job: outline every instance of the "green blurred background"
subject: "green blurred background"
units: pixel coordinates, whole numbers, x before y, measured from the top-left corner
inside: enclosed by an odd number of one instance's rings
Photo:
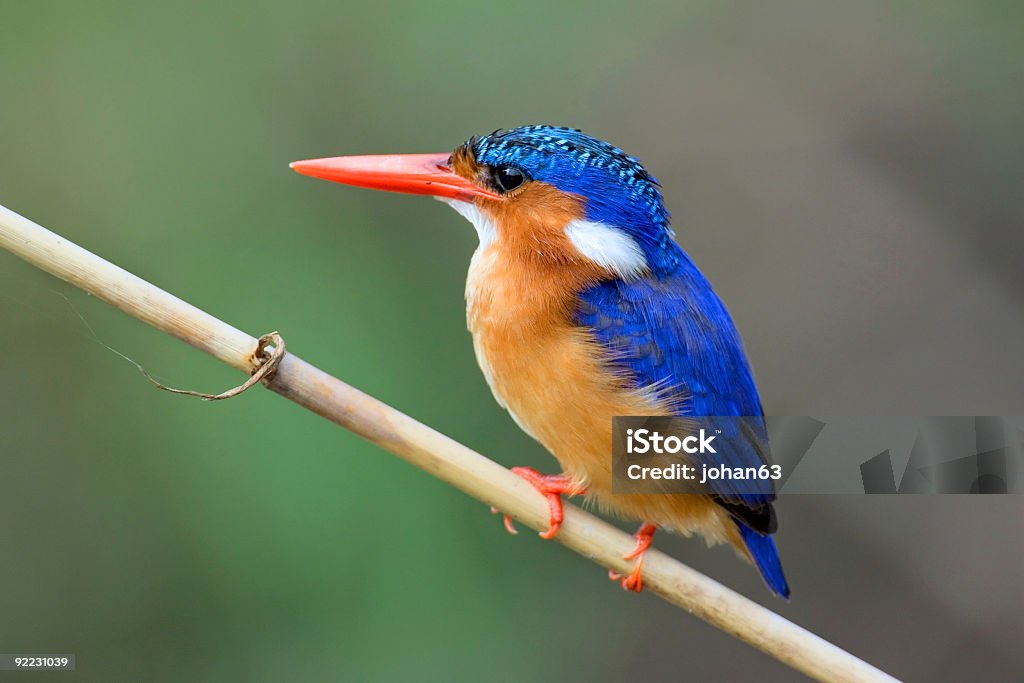
[[[1023,309],[1024,11],[1014,2],[469,3],[217,2],[0,2],[0,202],[253,334],[279,329],[295,353],[507,465],[529,464],[551,472],[555,463],[496,406],[475,365],[464,320],[462,284],[476,235],[465,221],[437,202],[355,190],[296,176],[286,165],[294,159],[349,153],[448,151],[471,134],[538,121],[578,126],[641,157],[662,181],[680,241],[715,283],[741,325],[769,414],[1023,414]],[[795,673],[649,595],[625,595],[588,561],[528,534],[510,538],[483,505],[266,391],[213,405],[157,391],[96,338],[137,360],[167,384],[217,392],[238,382],[238,374],[5,254],[0,254],[0,652],[75,652],[77,673],[21,675],[27,680],[139,681],[420,680],[794,680]],[[795,596],[789,605],[771,599],[751,568],[696,541],[659,537],[660,547],[895,674],[915,680],[1020,680],[1024,601],[1020,588],[1024,508],[1019,497],[787,497],[781,500],[779,541]]]

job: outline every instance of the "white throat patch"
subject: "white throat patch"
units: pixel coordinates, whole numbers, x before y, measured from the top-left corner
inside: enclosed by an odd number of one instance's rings
[[[497,238],[497,228],[491,219],[487,216],[473,203],[452,199],[438,198],[454,209],[474,226],[478,234],[481,250],[485,248]]]
[[[565,232],[570,241],[581,255],[598,265],[611,271],[624,280],[632,280],[641,276],[649,270],[645,256],[637,243],[623,231],[613,226],[598,222],[576,219],[566,225]],[[482,251],[497,239],[497,228],[493,221],[473,203],[452,199],[438,198],[453,208],[473,225],[477,232],[480,244],[478,252]]]
[[[572,221],[566,226],[565,231],[571,242],[581,254],[598,265],[610,270],[624,280],[630,280],[638,278],[648,270],[648,265],[641,249],[637,243],[623,231],[613,226],[603,223],[576,219]]]

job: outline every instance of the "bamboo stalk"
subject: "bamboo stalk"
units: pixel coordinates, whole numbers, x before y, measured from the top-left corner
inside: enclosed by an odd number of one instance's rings
[[[273,377],[265,383],[270,389],[376,444],[490,506],[495,507],[535,530],[545,530],[548,523],[548,504],[530,485],[503,467],[446,436],[288,353],[282,358]],[[0,205],[0,246],[39,268],[90,293],[162,331],[176,337],[245,373],[253,371],[256,339]],[[864,682],[897,680],[849,653],[653,548],[644,558],[644,585],[648,590],[799,671],[822,681]],[[606,522],[572,505],[565,505],[565,521],[555,540],[606,568],[627,574],[632,563],[621,558],[633,548],[633,538]]]

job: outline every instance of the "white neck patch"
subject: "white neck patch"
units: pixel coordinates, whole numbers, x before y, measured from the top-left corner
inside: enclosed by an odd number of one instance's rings
[[[611,271],[624,280],[636,279],[650,270],[645,256],[637,243],[623,231],[605,223],[575,219],[566,224],[565,232],[570,241],[581,255],[598,265]],[[493,221],[474,203],[445,198],[438,198],[450,206],[471,223],[477,231],[481,251],[497,239],[497,228]]]
[[[481,250],[493,242],[497,237],[497,228],[493,221],[473,203],[452,199],[438,198],[450,206],[469,221],[477,231]]]
[[[598,265],[612,271],[622,279],[629,280],[638,278],[649,269],[645,256],[637,243],[623,231],[608,224],[577,219],[568,223],[565,229],[566,234],[574,246],[582,255]]]

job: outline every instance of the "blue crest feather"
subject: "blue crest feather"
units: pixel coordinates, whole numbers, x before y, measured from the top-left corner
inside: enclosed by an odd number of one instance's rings
[[[494,166],[514,165],[531,179],[547,183],[563,191],[585,197],[586,219],[617,227],[631,236],[643,251],[650,267],[657,273],[670,273],[676,265],[677,252],[671,248],[673,235],[657,180],[644,167],[638,159],[607,143],[575,129],[535,124],[506,131],[499,130],[467,142],[479,163]]]

